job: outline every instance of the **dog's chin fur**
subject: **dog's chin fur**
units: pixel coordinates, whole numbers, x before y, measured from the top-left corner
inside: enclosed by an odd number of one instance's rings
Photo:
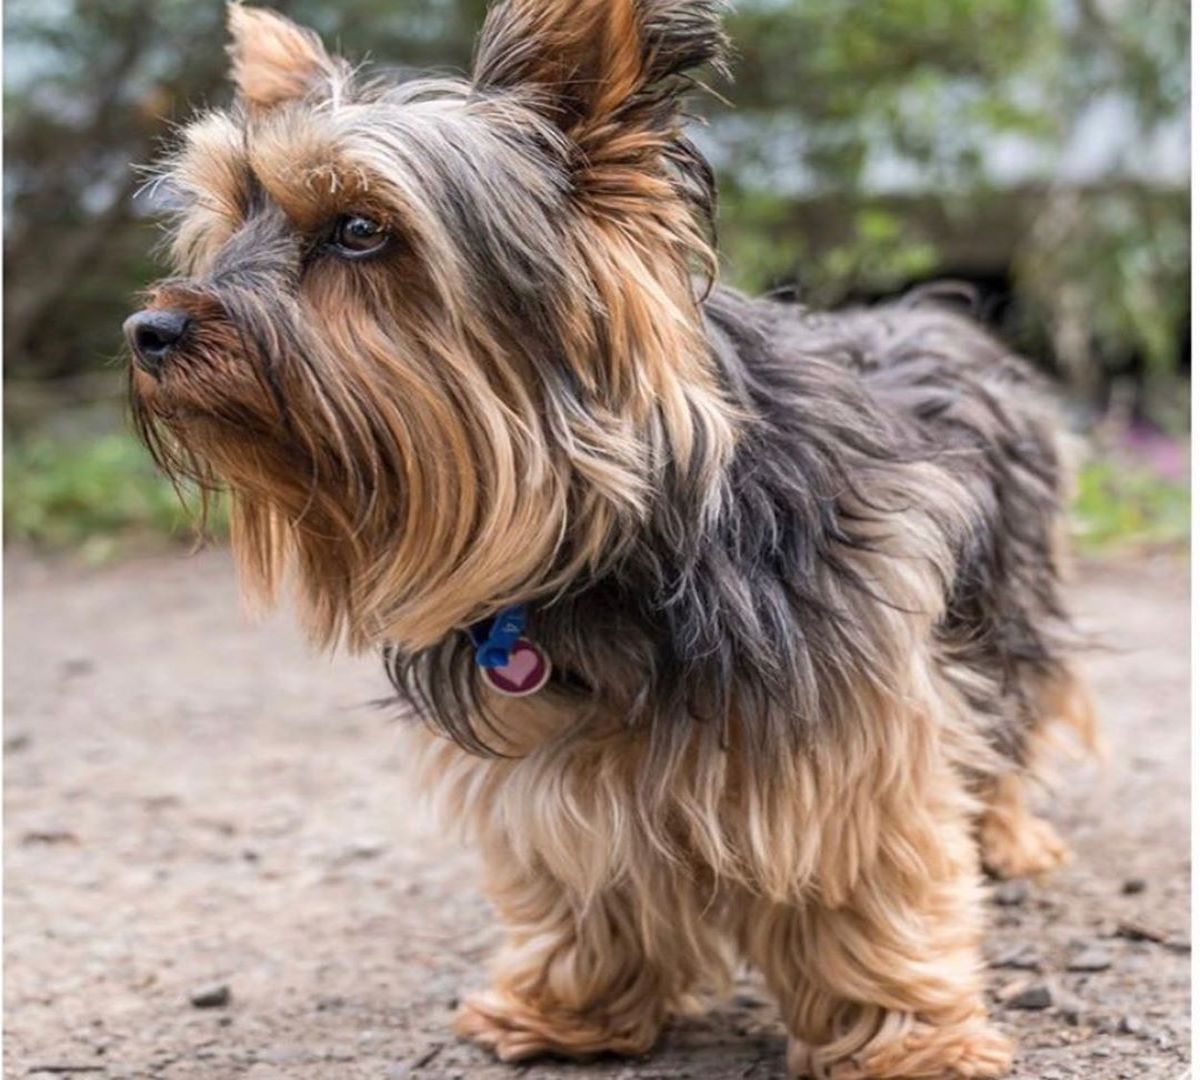
[[[397,692],[426,721],[409,732],[428,790],[483,848],[490,892],[508,931],[490,989],[465,1005],[459,1028],[505,1057],[648,1050],[666,1019],[722,988],[736,955],[759,965],[785,1013],[793,1073],[821,1077],[989,1077],[1007,1069],[1009,1045],[986,1024],[979,973],[979,869],[1036,874],[1065,857],[1059,840],[1024,808],[1022,780],[1054,720],[1094,738],[1090,703],[1069,662],[1071,635],[1060,603],[1061,511],[1068,484],[1052,415],[1026,366],[966,319],[927,301],[827,316],[714,288],[712,174],[683,132],[679,102],[694,67],[720,63],[723,41],[716,0],[505,0],[488,14],[470,81],[366,82],[308,32],[269,12],[231,7],[236,105],[192,122],[164,173],[181,202],[173,249],[178,274],[153,287],[150,305],[184,309],[192,325],[161,373],[132,372],[135,419],[166,470],[231,492],[233,545],[248,587],[270,597],[290,575],[316,639],[382,648]],[[535,698],[505,699],[483,688],[465,628],[514,602],[529,605],[531,636],[554,664],[552,681]],[[331,229],[347,214],[377,221],[388,237],[376,255],[351,261],[330,250]]]

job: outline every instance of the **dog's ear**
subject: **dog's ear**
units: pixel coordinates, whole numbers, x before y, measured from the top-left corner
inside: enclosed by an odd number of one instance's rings
[[[343,75],[345,63],[329,54],[315,32],[299,26],[275,12],[266,9],[244,6],[236,0],[228,5],[227,18],[231,41],[228,49],[231,59],[231,77],[241,97],[253,110],[267,110],[285,102],[298,99],[331,86]]]
[[[584,143],[606,134],[615,139],[635,126],[661,126],[675,123],[679,95],[689,85],[684,73],[707,62],[721,63],[726,44],[721,25],[722,0],[503,0],[489,11],[476,51],[473,82],[481,89],[525,87],[539,92],[545,107],[565,133]]]

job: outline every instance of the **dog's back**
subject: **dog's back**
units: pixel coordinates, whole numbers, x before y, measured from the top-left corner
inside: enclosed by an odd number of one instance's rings
[[[832,313],[813,312],[794,304],[747,299],[729,290],[719,290],[709,303],[709,317],[719,336],[749,324],[770,340],[776,362],[826,369],[829,364],[854,374],[864,392],[864,409],[880,411],[876,421],[888,425],[899,455],[925,457],[968,493],[973,523],[957,545],[953,578],[946,581],[946,608],[936,632],[948,675],[969,701],[991,744],[1016,765],[1028,764],[1036,734],[1054,719],[1070,722],[1088,742],[1094,738],[1090,710],[1070,671],[1076,641],[1060,599],[1065,547],[1064,508],[1073,486],[1062,427],[1042,379],[1031,366],[970,318],[934,300],[914,300]],[[742,346],[740,356],[752,366],[758,350]]]

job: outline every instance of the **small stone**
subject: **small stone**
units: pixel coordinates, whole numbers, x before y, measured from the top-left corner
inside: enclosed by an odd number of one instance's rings
[[[68,659],[61,664],[60,669],[62,675],[67,678],[87,675],[92,673],[95,669],[95,664],[91,659],[82,657]]]
[[[1140,922],[1132,920],[1123,920],[1117,924],[1114,935],[1125,939],[1137,942],[1151,942],[1162,944],[1168,940],[1168,936],[1165,932]]]
[[[30,1075],[42,1073],[63,1075],[74,1074],[101,1073],[107,1071],[104,1067],[83,1064],[61,1063],[32,1064],[27,1071]]]
[[[1001,884],[993,890],[992,898],[994,903],[1003,907],[1010,907],[1023,905],[1029,897],[1029,887],[1024,881],[1009,881]]]
[[[1145,879],[1136,877],[1127,879],[1122,883],[1121,889],[1122,895],[1138,895],[1146,891],[1147,883]]]
[[[1025,943],[999,953],[995,958],[990,961],[990,966],[994,968],[1007,968],[1034,971],[1040,970],[1042,965],[1040,954],[1036,947],[1031,944]]]
[[[1118,1031],[1123,1034],[1127,1034],[1137,1036],[1145,1034],[1147,1030],[1145,1023],[1139,1017],[1127,1014],[1121,1018],[1118,1027]]]
[[[1070,972],[1098,972],[1108,970],[1112,965],[1112,955],[1106,950],[1096,946],[1084,946],[1068,959],[1066,970]]]
[[[415,1059],[411,1063],[411,1070],[422,1070],[432,1062],[441,1052],[444,1044],[440,1042],[435,1042],[430,1046]]]
[[[71,845],[76,846],[80,845],[80,840],[77,834],[69,830],[55,827],[27,831],[21,837],[21,844],[26,845]]]
[[[1070,997],[1064,997],[1056,1005],[1056,1012],[1070,1027],[1078,1027],[1082,1025],[1086,1014],[1086,1007],[1080,1000]]]
[[[368,860],[376,858],[383,854],[387,849],[387,845],[383,840],[371,837],[360,837],[345,847],[336,860],[342,862],[358,860]]]
[[[215,1008],[227,1006],[230,1002],[232,997],[230,987],[224,983],[214,983],[196,988],[189,996],[189,1001],[195,1008]]]
[[[1054,994],[1047,983],[1034,983],[1025,985],[1022,989],[1016,989],[1001,999],[1008,1008],[1027,1010],[1043,1010],[1051,1007],[1054,1003]]]

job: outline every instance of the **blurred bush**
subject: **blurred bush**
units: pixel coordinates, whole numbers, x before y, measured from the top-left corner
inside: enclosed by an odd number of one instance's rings
[[[1189,244],[1188,199],[1188,6],[1171,0],[884,0],[866,4],[836,0],[739,3],[730,28],[742,54],[731,93],[737,108],[713,110],[708,147],[725,181],[722,233],[733,278],[754,290],[799,282],[801,294],[820,304],[884,295],[931,278],[956,277],[978,286],[988,315],[1015,344],[1043,360],[1093,412],[1106,407],[1114,381],[1134,381],[1139,413],[1178,427],[1169,404],[1187,368]]]
[[[1086,422],[1108,416],[1119,401],[1124,418],[1178,435],[1185,431],[1188,364],[1188,4],[1168,0],[739,0],[728,20],[736,51],[731,86],[708,80],[721,95],[697,95],[698,140],[717,167],[722,194],[719,228],[727,279],[753,290],[785,289],[821,306],[881,297],[931,279],[953,277],[974,285],[986,319],[1060,378]],[[156,275],[157,203],[134,171],[195,107],[227,101],[222,4],[175,0],[9,0],[5,7],[5,317],[9,484],[30,500],[46,490],[21,470],[64,470],[72,460],[93,479],[118,466],[102,430],[78,444],[106,448],[94,470],[65,450],[52,460],[40,438],[49,412],[119,394],[120,324],[137,290]],[[272,5],[313,26],[352,57],[398,68],[466,68],[486,0],[283,0]],[[23,523],[17,535],[40,535]]]
[[[1186,477],[1165,476],[1145,464],[1117,455],[1093,458],[1080,472],[1075,510],[1077,544],[1086,552],[1102,553],[1117,547],[1126,549],[1184,545],[1189,537],[1191,508],[1190,489]]]
[[[7,539],[59,551],[76,551],[89,561],[105,560],[123,546],[151,544],[161,536],[183,541],[197,539],[198,499],[177,491],[154,467],[142,446],[128,433],[116,432],[88,439],[59,440],[39,435],[10,444],[5,454],[4,513]],[[208,523],[218,535],[225,531],[223,505],[218,501]]]

